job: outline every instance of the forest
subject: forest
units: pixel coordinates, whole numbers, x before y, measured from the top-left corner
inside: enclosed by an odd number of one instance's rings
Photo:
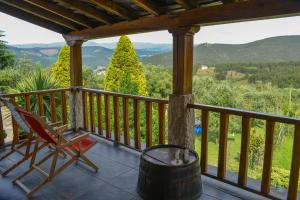
[[[196,103],[243,109],[292,117],[299,117],[300,85],[300,62],[283,62],[281,63],[231,63],[217,64],[203,67],[202,63],[194,63],[193,90]],[[115,50],[105,73],[95,73],[91,67],[83,66],[84,87],[102,89],[124,93],[167,99],[172,90],[172,69],[158,65],[142,64],[139,60],[130,39],[126,36],[122,36]],[[46,68],[40,66],[25,59],[17,59],[7,48],[5,42],[0,40],[0,92],[5,93],[24,92],[54,88],[68,87],[70,83],[70,63],[69,59],[70,51],[69,46],[64,46],[60,51],[56,63]],[[287,188],[288,183],[292,146],[292,139],[293,127],[279,123],[276,130],[272,176],[272,186]],[[258,120],[254,120],[251,125],[251,135],[249,155],[249,171],[248,176],[255,179],[261,179],[261,168],[264,148],[265,122]],[[237,172],[238,168],[241,139],[241,118],[232,117],[229,128],[230,148],[228,155],[228,170]],[[209,165],[216,166],[217,162],[219,116],[213,113],[210,117],[209,132],[209,153],[208,157]],[[141,129],[143,141],[145,139],[145,119],[141,119]],[[199,153],[201,137],[196,135],[196,149]],[[157,119],[153,119],[153,132],[157,132],[158,128]],[[196,112],[196,123],[200,121],[201,112]],[[36,105],[32,99],[32,110],[37,111]],[[157,141],[157,134],[154,133],[154,140]]]

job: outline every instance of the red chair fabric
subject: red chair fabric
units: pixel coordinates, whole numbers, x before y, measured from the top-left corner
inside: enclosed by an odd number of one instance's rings
[[[82,150],[85,151],[85,150],[90,148],[90,146],[92,146],[94,142],[91,138],[86,138],[82,140],[81,139],[80,143]],[[78,152],[80,151],[80,148],[78,143],[74,143],[71,148],[67,147],[64,148],[67,150],[74,150]]]
[[[25,118],[26,121],[32,129],[34,131],[43,139],[48,142],[53,144],[57,144],[57,143],[52,137],[44,128],[42,125],[31,113],[19,108],[17,108],[17,111],[22,114]]]

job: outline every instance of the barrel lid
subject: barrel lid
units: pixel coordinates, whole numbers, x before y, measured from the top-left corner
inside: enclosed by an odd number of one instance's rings
[[[188,165],[196,161],[198,157],[197,156],[195,152],[190,150],[187,150],[186,155],[187,158],[188,156],[188,161],[184,158],[185,150],[185,148],[179,146],[171,145],[158,145],[160,146],[153,147],[144,151],[143,156],[144,159],[154,164],[168,166],[183,166]]]

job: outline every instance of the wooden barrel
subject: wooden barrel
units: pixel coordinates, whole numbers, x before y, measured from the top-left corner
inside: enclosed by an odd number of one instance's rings
[[[196,152],[191,150],[186,151],[183,147],[172,145],[158,145],[145,150],[143,152],[141,156],[137,189],[138,194],[145,200],[191,200],[199,198],[202,192],[201,174],[200,169],[199,158]],[[184,151],[189,157],[189,161],[183,162]],[[180,159],[178,161],[178,153]],[[175,157],[177,153],[177,160]]]

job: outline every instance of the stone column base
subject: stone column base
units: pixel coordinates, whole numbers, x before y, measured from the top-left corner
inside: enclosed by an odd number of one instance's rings
[[[194,143],[195,141],[193,129],[195,124],[195,118],[194,111],[193,109],[189,109],[187,108],[187,104],[192,103],[194,103],[194,96],[193,94],[187,95],[178,95],[172,94],[174,95],[170,95],[169,99],[168,124],[169,127],[168,132],[168,140],[169,144],[173,144],[183,146],[192,149],[194,149]]]
[[[76,131],[83,127],[83,107],[82,96],[82,92],[77,89],[72,89],[70,93],[70,107],[71,125],[72,129]]]

